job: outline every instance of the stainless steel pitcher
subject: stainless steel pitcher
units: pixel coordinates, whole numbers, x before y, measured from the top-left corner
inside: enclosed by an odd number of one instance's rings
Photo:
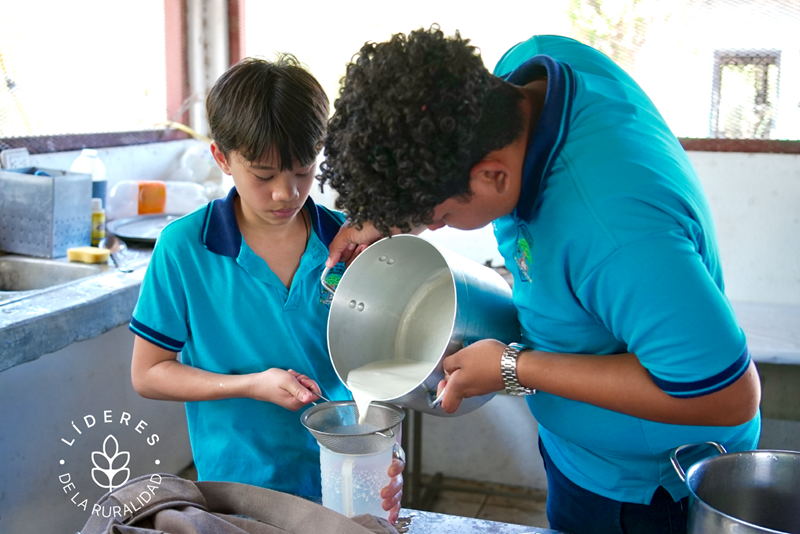
[[[460,415],[473,411],[489,400],[493,395],[465,399],[455,414],[448,414],[434,402],[438,383],[444,376],[442,361],[469,341],[491,338],[507,343],[520,340],[520,330],[508,283],[494,270],[447,250],[438,248],[424,239],[411,235],[398,235],[377,242],[365,250],[346,270],[335,290],[328,322],[328,343],[331,360],[340,379],[345,383],[350,371],[377,361],[396,359],[407,359],[431,364],[429,372],[412,388],[400,395],[378,400],[441,416]]]

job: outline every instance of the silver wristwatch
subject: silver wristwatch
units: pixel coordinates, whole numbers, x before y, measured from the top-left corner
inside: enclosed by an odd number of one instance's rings
[[[523,387],[520,383],[517,376],[517,360],[521,351],[528,348],[518,343],[510,343],[504,351],[501,358],[501,370],[506,392],[510,395],[522,396],[535,394],[537,392],[535,389]]]

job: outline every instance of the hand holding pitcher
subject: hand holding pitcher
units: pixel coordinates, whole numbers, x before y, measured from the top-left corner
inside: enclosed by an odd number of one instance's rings
[[[494,339],[485,339],[473,343],[453,354],[443,359],[443,366],[445,377],[439,384],[438,395],[444,392],[441,405],[447,413],[453,413],[458,409],[463,399],[490,394],[504,389],[504,384],[501,372],[500,360],[506,345]]]

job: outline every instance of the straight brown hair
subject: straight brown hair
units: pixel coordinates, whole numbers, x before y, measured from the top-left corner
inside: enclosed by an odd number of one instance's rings
[[[321,150],[326,131],[329,107],[328,99],[319,82],[290,54],[282,54],[273,62],[258,58],[245,58],[229,69],[217,80],[205,101],[211,135],[226,156],[234,149],[246,160],[252,162],[275,156],[279,157],[281,170],[292,169],[297,162],[302,166],[312,164]]]

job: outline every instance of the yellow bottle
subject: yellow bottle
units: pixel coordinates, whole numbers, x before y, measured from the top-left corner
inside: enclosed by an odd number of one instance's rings
[[[91,230],[91,246],[97,246],[106,235],[105,224],[106,226],[106,219],[105,212],[102,206],[102,200],[99,198],[92,198],[92,205]]]

